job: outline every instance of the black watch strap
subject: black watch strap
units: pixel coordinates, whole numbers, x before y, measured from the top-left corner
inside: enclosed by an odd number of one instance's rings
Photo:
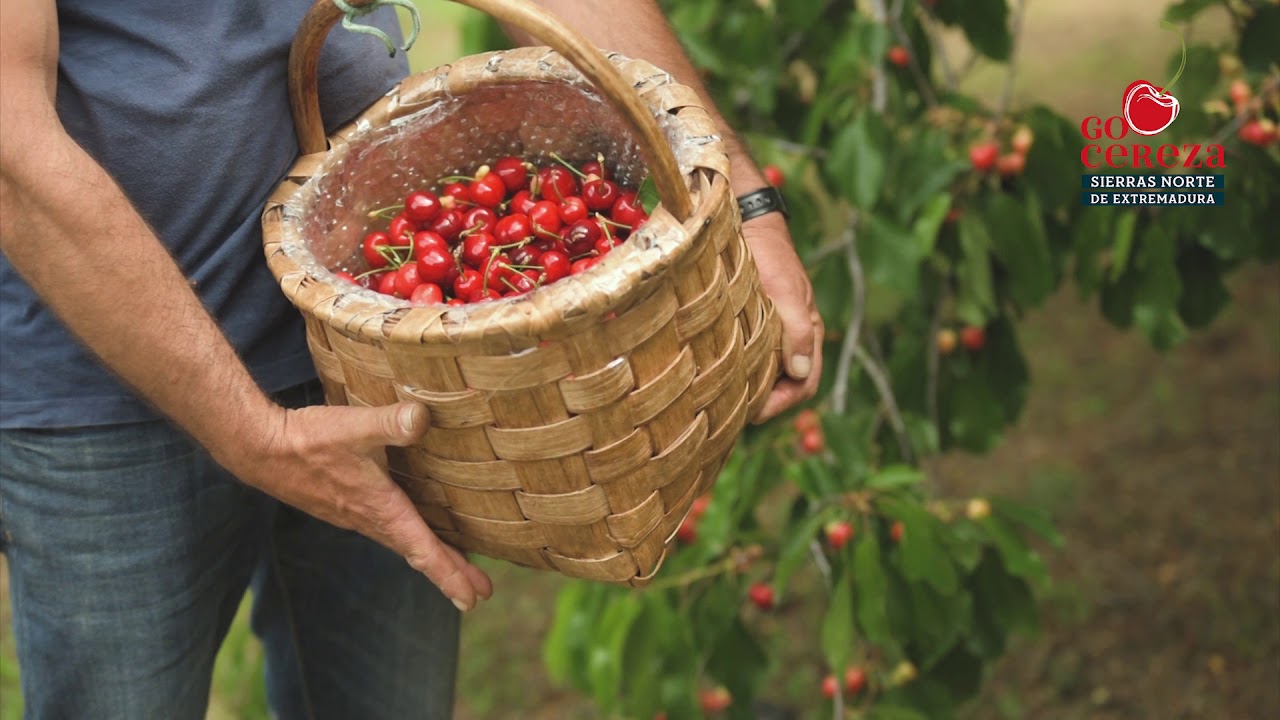
[[[744,222],[771,212],[780,212],[785,218],[789,219],[789,214],[783,196],[777,188],[770,186],[739,196],[737,200],[741,214],[741,220]]]

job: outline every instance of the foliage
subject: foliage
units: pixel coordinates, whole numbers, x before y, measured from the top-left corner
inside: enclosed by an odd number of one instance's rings
[[[1226,174],[1227,207],[1085,207],[1076,183],[1081,174],[1136,171],[1082,168],[1082,118],[1065,118],[1047,107],[991,107],[956,90],[958,71],[935,42],[942,27],[957,28],[980,58],[1016,63],[1019,0],[872,0],[863,4],[810,0],[669,0],[668,14],[730,124],[742,130],[760,160],[784,170],[793,236],[809,269],[827,327],[826,371],[817,403],[823,448],[807,453],[798,442],[808,415],[748,430],[706,505],[687,520],[697,538],[676,548],[653,587],[639,592],[577,582],[559,595],[544,657],[551,676],[592,696],[603,714],[636,718],[700,718],[699,692],[723,686],[733,696],[725,717],[752,718],[751,701],[797,682],[817,690],[822,676],[858,666],[869,674],[866,688],[834,699],[836,716],[880,719],[949,718],[980,686],[984,666],[1004,652],[1010,635],[1036,631],[1035,593],[1050,581],[1037,550],[1062,544],[1044,513],[1002,499],[940,499],[920,461],[946,450],[988,451],[1019,416],[1030,386],[1015,321],[1068,281],[1118,327],[1133,327],[1159,348],[1169,348],[1212,320],[1230,299],[1222,278],[1242,262],[1280,258],[1280,149],[1238,139],[1248,124],[1280,115],[1280,5],[1269,1],[1179,0],[1166,11],[1170,23],[1185,23],[1213,6],[1230,12],[1237,31],[1229,43],[1188,46],[1186,72],[1171,90],[1181,102],[1181,115],[1157,143],[1224,145],[1227,169],[1158,168],[1147,172]],[[1023,168],[978,170],[969,153],[975,144],[997,143],[1003,164],[1019,132],[1032,139]],[[780,605],[773,616],[746,603],[747,587],[770,582]],[[824,528],[834,520],[853,523],[854,539],[839,549],[824,541]],[[473,25],[467,34],[471,52],[494,46],[493,25]],[[776,615],[814,619],[802,634],[782,633]],[[1233,81],[1244,81],[1253,96],[1232,108],[1224,100]],[[940,341],[948,331],[982,330],[975,346]],[[909,51],[905,67],[884,60],[893,45]],[[1120,103],[1093,112],[1104,120],[1120,113]],[[1117,99],[1132,78],[1114,78]],[[1134,134],[1106,144],[1143,142]]]

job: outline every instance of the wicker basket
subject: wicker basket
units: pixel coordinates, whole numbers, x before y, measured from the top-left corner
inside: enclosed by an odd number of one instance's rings
[[[463,550],[582,578],[642,586],[655,574],[693,499],[711,486],[748,419],[760,409],[777,375],[780,327],[741,234],[738,210],[727,180],[728,161],[713,125],[693,92],[649,64],[599,52],[543,11],[517,0],[459,0],[525,30],[552,46],[472,56],[409,78],[328,139],[319,120],[315,69],[322,40],[340,16],[329,0],[318,0],[303,23],[291,56],[290,95],[303,154],[266,206],[263,223],[266,257],[286,296],[305,316],[310,348],[329,403],[375,406],[413,399],[430,409],[431,427],[416,447],[388,449],[390,470],[440,538]],[[516,298],[459,307],[414,307],[335,279],[333,269],[359,269],[358,240],[370,228],[369,209],[397,202],[406,192],[509,153],[537,159],[552,151],[579,161],[605,151],[624,182],[652,174],[663,201],[644,228],[589,271]]]

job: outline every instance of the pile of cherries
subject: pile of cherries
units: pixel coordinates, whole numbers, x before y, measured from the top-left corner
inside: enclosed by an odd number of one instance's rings
[[[422,305],[441,303],[459,305],[522,295],[563,278],[586,271],[643,225],[648,217],[635,191],[615,184],[601,155],[577,168],[553,154],[556,164],[541,166],[510,156],[480,167],[472,177],[450,176],[438,180],[439,193],[421,189],[409,193],[402,204],[373,211],[369,217],[389,219],[388,229],[372,231],[365,236],[360,250],[369,269],[358,275],[343,271],[336,276],[374,291]]]

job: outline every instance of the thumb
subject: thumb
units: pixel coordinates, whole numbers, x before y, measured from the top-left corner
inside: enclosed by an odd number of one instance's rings
[[[796,380],[802,381],[808,378],[813,369],[816,325],[807,306],[799,302],[775,303],[775,309],[782,323],[781,340],[784,365],[787,375]]]
[[[425,406],[411,402],[403,402],[395,405],[373,408],[361,408],[357,410],[358,414],[348,427],[355,436],[370,445],[380,447],[391,445],[402,447],[414,444],[425,432],[429,424],[429,414]]]

